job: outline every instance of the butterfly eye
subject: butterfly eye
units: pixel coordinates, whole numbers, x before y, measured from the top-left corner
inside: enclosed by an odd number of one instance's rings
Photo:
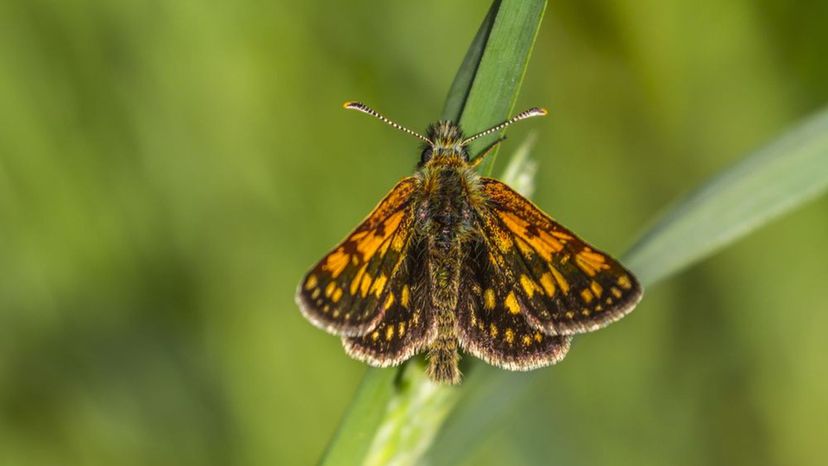
[[[429,146],[424,149],[421,155],[421,159],[420,164],[424,164],[430,160],[432,156],[433,152],[432,147]]]

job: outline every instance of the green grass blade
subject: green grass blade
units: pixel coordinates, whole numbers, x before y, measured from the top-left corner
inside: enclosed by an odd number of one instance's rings
[[[675,206],[638,241],[626,256],[625,262],[644,284],[651,284],[676,273],[779,216],[813,198],[828,189],[828,110],[824,110],[788,132],[774,142],[749,156],[703,185]]]
[[[397,369],[369,369],[321,463],[327,465],[378,464],[392,462],[396,464],[416,464],[431,442],[462,393],[462,388],[434,385],[424,377],[420,360]],[[443,111],[443,118],[459,121],[470,132],[480,131],[509,117],[519,89],[546,4],[546,0],[496,0],[471,45],[453,83]],[[491,140],[481,142],[477,147],[485,147]]]
[[[491,33],[477,71],[477,77],[474,81],[460,118],[460,125],[468,135],[484,130],[508,118],[512,113],[546,6],[546,1],[528,0],[526,1],[504,1],[494,22]],[[501,134],[493,134],[475,141],[470,148],[470,152],[474,154],[494,141]],[[498,148],[482,163],[481,172],[488,174],[492,172]],[[509,14],[501,14],[507,10]]]

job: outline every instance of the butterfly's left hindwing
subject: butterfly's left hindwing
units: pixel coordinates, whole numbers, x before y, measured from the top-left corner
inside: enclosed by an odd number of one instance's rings
[[[557,223],[530,202],[501,182],[488,178],[481,178],[481,192],[486,203],[480,209],[478,222],[490,254],[489,259],[494,265],[494,273],[511,283],[512,296],[509,301],[519,307],[515,310],[525,317],[529,324],[551,335],[569,335],[593,331],[619,319],[631,311],[642,295],[642,290],[635,277],[620,264],[606,254],[594,248]]]
[[[412,176],[399,182],[359,226],[339,245],[319,262],[304,278],[298,287],[296,299],[304,315],[317,326],[334,334],[346,336],[359,336],[370,332],[383,317],[383,306],[389,289],[395,288],[400,265],[406,257],[412,230],[414,203],[412,195],[417,188],[417,180]]]

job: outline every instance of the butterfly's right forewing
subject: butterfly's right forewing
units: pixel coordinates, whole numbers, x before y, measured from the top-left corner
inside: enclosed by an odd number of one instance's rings
[[[383,317],[388,290],[394,288],[399,278],[399,268],[407,254],[411,236],[418,181],[412,176],[399,182],[359,226],[341,243],[322,259],[304,278],[298,288],[296,298],[302,313],[315,325],[334,334],[346,336],[359,336],[371,331]]]

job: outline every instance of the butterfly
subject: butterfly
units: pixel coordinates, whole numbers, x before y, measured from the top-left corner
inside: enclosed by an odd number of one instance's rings
[[[317,327],[341,337],[346,353],[377,368],[398,365],[420,352],[427,352],[427,374],[435,383],[456,384],[461,381],[459,350],[468,353],[492,365],[509,370],[529,370],[555,364],[566,355],[573,335],[598,330],[630,313],[642,296],[642,288],[634,276],[614,259],[577,237],[504,183],[478,174],[476,168],[502,138],[471,158],[468,145],[474,140],[500,131],[515,122],[548,113],[542,108],[530,108],[495,126],[467,138],[456,123],[442,120],[429,126],[425,136],[405,128],[360,102],[345,102],[344,108],[366,113],[425,142],[415,174],[399,181],[359,226],[307,273],[298,286],[295,300],[304,316]]]

